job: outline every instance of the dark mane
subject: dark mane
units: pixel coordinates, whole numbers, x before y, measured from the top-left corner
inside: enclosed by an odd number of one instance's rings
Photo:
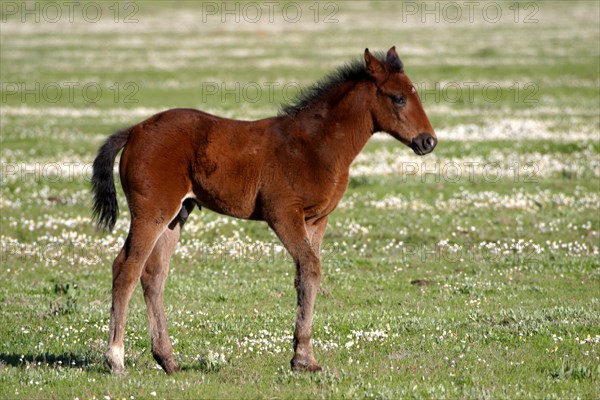
[[[334,88],[345,82],[369,80],[373,80],[367,72],[364,59],[354,59],[338,68],[314,84],[301,90],[295,102],[288,104],[283,104],[280,109],[279,116],[290,115],[294,115],[311,105],[317,103],[320,98]],[[381,63],[386,63],[386,55],[382,52],[377,52],[373,54]]]

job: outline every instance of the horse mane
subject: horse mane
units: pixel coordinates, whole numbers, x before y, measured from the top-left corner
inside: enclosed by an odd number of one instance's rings
[[[317,103],[324,95],[341,84],[346,82],[373,81],[372,77],[368,74],[364,60],[358,58],[350,61],[339,67],[309,87],[301,89],[297,99],[291,103],[281,105],[279,116],[292,116],[312,105]],[[372,54],[382,63],[387,65],[385,52],[376,52]]]

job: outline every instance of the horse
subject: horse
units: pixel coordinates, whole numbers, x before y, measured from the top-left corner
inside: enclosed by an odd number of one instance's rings
[[[112,230],[119,214],[113,172],[116,155],[122,149],[119,170],[120,180],[131,215],[129,233],[112,266],[112,299],[106,359],[113,373],[124,372],[124,337],[128,304],[137,282],[141,281],[148,316],[152,355],[167,374],[179,371],[168,333],[163,303],[163,292],[171,258],[186,220],[196,205],[232,217],[266,222],[283,244],[295,263],[296,315],[291,366],[294,371],[317,371],[321,369],[314,356],[311,339],[314,304],[321,280],[320,249],[330,213],[336,208],[348,185],[350,165],[374,133],[383,131],[408,146],[418,155],[428,154],[436,147],[437,139],[414,86],[408,77],[394,46],[386,53],[364,51],[364,60],[356,59],[345,64],[300,93],[296,102],[281,106],[278,116],[252,121],[245,121],[223,118],[195,109],[169,109],[111,135],[100,148],[93,164],[92,187],[94,193],[93,216],[99,229]]]

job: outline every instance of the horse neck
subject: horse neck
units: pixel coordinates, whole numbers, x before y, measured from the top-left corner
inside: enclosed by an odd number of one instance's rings
[[[312,109],[302,110],[313,120],[308,123],[305,121],[300,123],[307,127],[308,135],[316,140],[314,144],[322,154],[330,154],[330,166],[347,172],[352,162],[364,147],[374,132],[374,121],[370,110],[371,104],[367,99],[373,98],[369,91],[373,90],[367,82],[349,82],[341,85],[325,96],[323,104]]]

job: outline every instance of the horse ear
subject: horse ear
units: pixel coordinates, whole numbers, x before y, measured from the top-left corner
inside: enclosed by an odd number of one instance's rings
[[[378,82],[383,78],[384,71],[385,69],[383,64],[375,57],[371,54],[368,48],[366,48],[364,53],[364,57],[367,69],[368,74],[372,77]]]
[[[395,71],[399,72],[403,72],[403,64],[398,55],[396,51],[395,46],[392,46],[387,53],[386,58],[386,63]]]

